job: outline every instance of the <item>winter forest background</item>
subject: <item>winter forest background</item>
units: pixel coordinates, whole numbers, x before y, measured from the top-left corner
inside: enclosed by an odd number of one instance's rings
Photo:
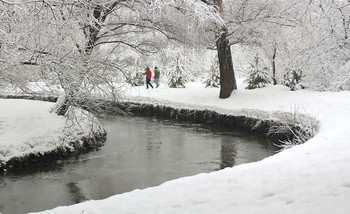
[[[118,100],[123,91],[122,84],[140,85],[144,82],[141,74],[146,66],[158,66],[162,73],[162,81],[171,87],[184,87],[183,82],[198,80],[205,82],[208,87],[221,87],[219,98],[227,98],[236,87],[235,77],[246,77],[249,88],[263,87],[267,84],[285,84],[293,90],[302,88],[337,91],[350,89],[350,46],[349,42],[350,14],[349,0],[153,0],[0,0],[0,87],[11,92],[19,90],[25,93],[35,93],[55,94],[63,89],[66,95],[57,113],[64,114],[66,106],[77,104],[79,100],[97,98]],[[35,91],[33,85],[41,91]]]

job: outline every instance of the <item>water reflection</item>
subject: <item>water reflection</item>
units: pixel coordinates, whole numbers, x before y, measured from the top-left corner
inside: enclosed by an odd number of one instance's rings
[[[211,128],[187,123],[179,124],[169,121],[161,121],[150,118],[136,118],[116,117],[118,118],[102,121],[108,133],[106,144],[100,150],[79,156],[78,160],[73,159],[57,164],[50,165],[17,173],[11,173],[0,175],[0,213],[19,214],[50,209],[59,206],[68,205],[92,199],[102,199],[112,195],[158,185],[169,180],[201,173],[210,172],[244,163],[260,160],[275,153],[278,148],[272,147],[266,139],[248,133],[234,132],[230,130]]]
[[[72,197],[72,201],[75,203],[79,203],[87,200],[89,199],[85,197],[81,189],[76,182],[71,182],[66,184]]]
[[[161,133],[159,127],[154,125],[154,122],[148,121],[146,124],[145,130],[146,132],[145,134],[146,136],[147,150],[156,152],[157,151],[160,149],[161,144],[162,144],[160,139]]]
[[[231,137],[223,136],[222,138],[221,136],[221,140],[220,159],[220,169],[223,169],[227,167],[231,167],[235,165],[235,159],[237,155],[236,147],[234,142],[233,142]]]

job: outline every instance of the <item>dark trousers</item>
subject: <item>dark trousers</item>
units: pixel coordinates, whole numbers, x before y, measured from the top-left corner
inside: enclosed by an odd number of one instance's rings
[[[153,89],[153,85],[151,83],[151,79],[146,79],[146,87],[148,90],[148,85],[150,85]]]

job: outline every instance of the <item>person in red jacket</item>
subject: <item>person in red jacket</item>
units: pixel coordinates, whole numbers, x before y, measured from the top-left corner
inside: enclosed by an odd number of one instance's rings
[[[145,71],[146,72],[141,74],[146,75],[146,87],[148,90],[148,85],[150,85],[153,89],[153,84],[152,86],[151,81],[152,73],[149,67],[146,67]]]

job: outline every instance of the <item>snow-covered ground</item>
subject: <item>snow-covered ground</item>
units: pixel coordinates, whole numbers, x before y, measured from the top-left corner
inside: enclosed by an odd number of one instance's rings
[[[40,213],[53,214],[59,213],[70,214],[82,213],[86,214],[131,213],[165,213],[169,214],[202,213],[239,213],[243,214],[256,213],[283,213],[287,214],[292,213],[346,214],[350,213],[350,125],[350,92],[315,92],[304,90],[293,92],[282,86],[269,86],[263,89],[249,90],[244,90],[242,85],[227,99],[218,99],[219,89],[206,88],[200,83],[191,83],[184,89],[172,89],[161,86],[160,88],[147,90],[143,87],[137,87],[126,90],[126,99],[137,100],[144,102],[156,102],[183,107],[203,109],[211,109],[224,112],[254,112],[258,110],[269,112],[280,111],[295,111],[316,116],[320,123],[319,131],[314,138],[303,144],[284,151],[258,162],[241,165],[215,172],[177,179],[158,186],[113,196],[103,200],[89,201],[70,206],[60,207]],[[1,124],[15,123],[15,119],[9,116],[3,117],[4,107],[0,102]],[[39,117],[25,108],[28,113],[26,118],[34,120]],[[50,104],[40,104],[42,111],[47,110]],[[39,116],[51,120],[50,115],[44,114]],[[14,139],[17,132],[12,132]],[[16,101],[20,102],[33,102],[31,101]],[[11,135],[6,138],[11,139]]]
[[[43,153],[54,150],[60,146],[67,147],[71,147],[68,143],[78,141],[83,137],[88,137],[91,132],[91,119],[95,120],[97,119],[86,112],[75,109],[76,110],[71,109],[75,114],[76,118],[79,118],[79,124],[74,121],[76,120],[67,120],[66,117],[58,116],[50,111],[54,104],[47,102],[26,100],[6,99],[0,99],[0,161],[5,162],[14,157],[20,157],[32,153]],[[98,131],[101,127],[95,125],[93,131]]]

